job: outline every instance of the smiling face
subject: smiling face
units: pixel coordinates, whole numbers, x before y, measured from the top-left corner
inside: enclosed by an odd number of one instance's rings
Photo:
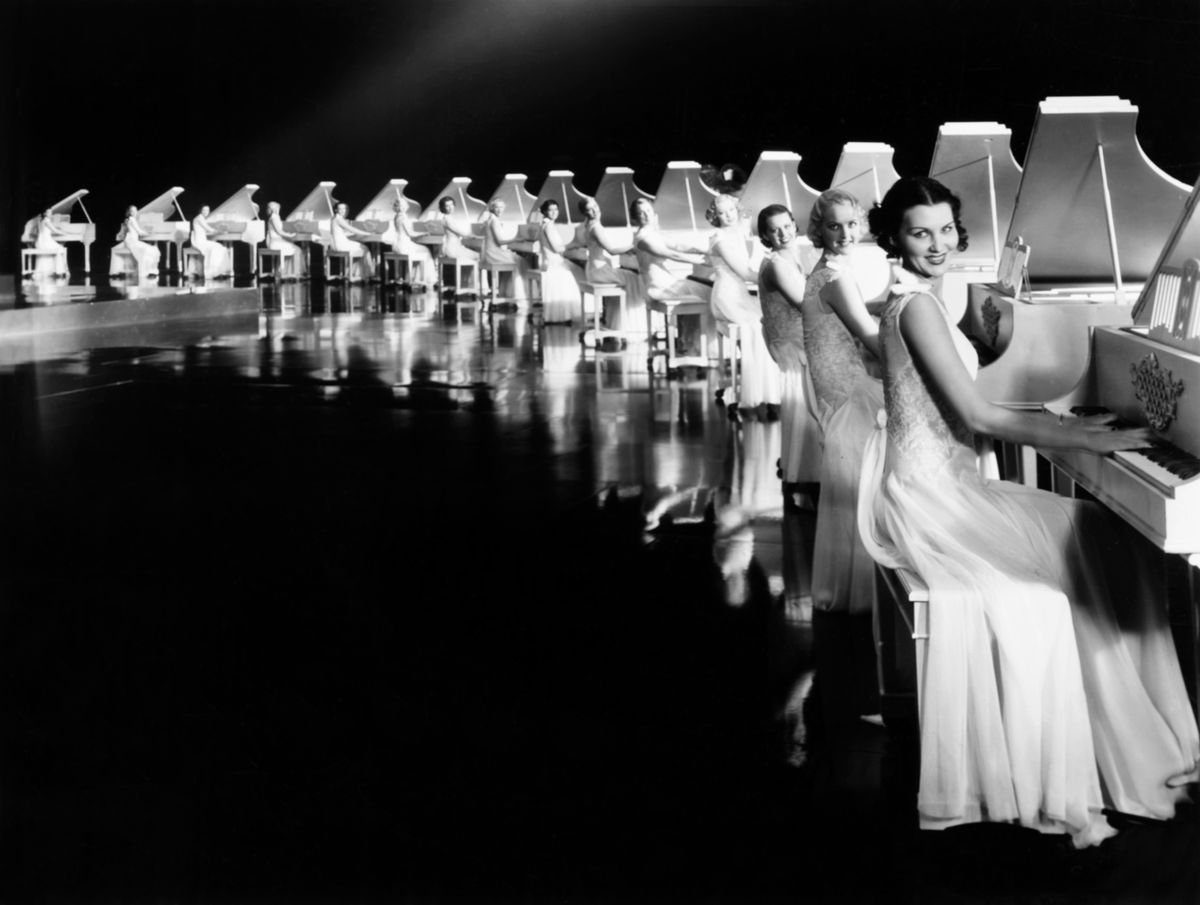
[[[896,240],[896,244],[905,268],[917,275],[932,279],[940,277],[948,270],[959,241],[959,236],[950,204],[943,202],[935,205],[918,205],[905,210]]]
[[[544,219],[550,222],[555,222],[559,215],[559,206],[553,202],[546,205],[543,215]]]
[[[210,207],[207,205],[203,205],[200,210],[200,215],[203,217],[208,217],[210,213]]]
[[[498,199],[491,202],[488,209],[496,216],[501,216],[506,208],[506,205],[504,201]]]
[[[788,212],[781,212],[768,218],[765,225],[764,236],[772,250],[777,251],[789,246],[796,238],[796,225],[793,216]]]
[[[846,254],[855,243],[861,238],[862,230],[861,216],[859,211],[854,205],[847,203],[838,203],[830,206],[820,224],[820,235],[822,247],[830,254]]]
[[[598,204],[594,199],[590,199],[586,202],[585,215],[587,219],[592,220],[598,219],[600,215],[600,209]]]
[[[339,203],[336,208],[336,212],[337,216],[342,217],[346,217],[348,209],[346,203]]]
[[[641,227],[650,225],[654,219],[654,210],[650,203],[642,199],[640,199],[634,203],[633,208],[634,222],[636,226]]]

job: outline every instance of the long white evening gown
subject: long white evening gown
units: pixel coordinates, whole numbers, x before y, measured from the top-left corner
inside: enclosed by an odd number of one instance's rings
[[[724,244],[727,253],[744,253],[741,265],[750,270],[750,257],[745,238],[734,228],[714,232],[710,240],[709,255],[714,269],[711,306],[717,329],[728,337],[730,323],[738,325],[741,354],[741,384],[738,398],[726,400],[750,409],[760,404],[779,404],[781,400],[782,377],[779,367],[771,357],[762,334],[762,308],[758,299],[750,293],[742,279],[715,247],[723,239],[729,239]]]
[[[569,263],[561,254],[555,251],[546,233],[555,227],[551,222],[543,221],[541,228],[541,238],[539,242],[539,252],[541,276],[541,295],[543,306],[543,319],[545,323],[569,323],[578,309],[580,298],[579,286]]]
[[[35,232],[34,248],[39,251],[55,253],[53,258],[41,255],[37,256],[35,268],[35,276],[42,277],[64,276],[68,274],[67,257],[67,249],[55,239],[52,227],[49,221],[43,218],[39,217]]]
[[[782,478],[785,483],[816,483],[820,478],[821,448],[819,427],[810,410],[809,399],[813,392],[807,370],[802,311],[777,290],[768,290],[762,285],[760,269],[759,297],[762,310],[762,332],[769,354],[781,370],[781,464]],[[771,252],[762,266],[764,270],[779,252]]]
[[[335,215],[331,221],[331,236],[330,249],[337,251],[349,252],[351,264],[350,275],[351,281],[359,282],[371,279],[375,272],[375,261],[370,249],[365,244],[354,239],[350,226],[345,218]]]
[[[428,247],[416,241],[411,220],[397,212],[393,220],[392,227],[393,238],[392,247],[395,252],[407,256],[409,264],[409,274],[410,282],[418,281],[414,274],[414,265],[420,265],[416,268],[424,275],[424,280],[430,282],[435,279],[433,268],[432,255]]]
[[[279,214],[275,213],[268,218],[265,230],[265,243],[267,248],[281,251],[281,270],[288,276],[298,278],[304,278],[308,276],[308,265],[306,249],[290,241],[284,236],[283,223]],[[285,263],[289,258],[292,262],[290,273]]]
[[[632,324],[638,324],[642,315],[641,289],[637,273],[621,268],[616,258],[607,252],[599,240],[598,231],[605,229],[598,220],[581,225],[579,234],[586,245],[587,258],[584,269],[584,277],[587,282],[619,285],[626,290],[626,312]],[[605,311],[605,325],[611,330],[623,330],[628,326],[621,323],[620,305],[613,305]]]
[[[820,299],[821,290],[838,279],[855,279],[848,263],[828,255],[822,258],[807,280],[802,308],[807,365],[814,392],[815,408],[823,439],[818,506],[812,570],[812,596],[815,609],[871,613],[875,595],[875,564],[858,535],[857,501],[863,449],[884,404],[882,382],[866,372],[862,347],[835,312]]]
[[[930,586],[928,656],[919,705],[921,754],[918,806],[922,827],[935,829],[976,821],[1007,821],[1049,832],[1069,832],[1077,846],[1095,844],[1114,832],[1100,812],[1102,806],[1145,817],[1170,818],[1186,790],[1174,787],[1189,771],[1194,781],[1200,744],[1146,542],[1101,506],[979,476],[973,437],[922,379],[899,332],[898,317],[920,288],[891,296],[881,321],[887,429],[874,431],[865,453],[860,498],[860,526],[869,551],[883,564],[913,569]],[[977,357],[942,305],[947,324],[965,366],[974,374]]]
[[[191,245],[203,254],[203,278],[208,280],[232,274],[232,264],[230,250],[220,243],[208,238],[211,231],[206,217],[198,215],[192,220],[189,240]]]
[[[485,221],[480,254],[480,267],[485,268],[495,265],[511,267],[515,270],[511,276],[511,298],[518,303],[524,303],[528,298],[527,281],[529,262],[520,255],[497,241],[497,233],[508,239],[507,233],[515,229],[502,222],[490,213]]]
[[[156,246],[141,239],[142,231],[134,217],[126,217],[118,234],[118,241],[114,248],[126,251],[133,255],[137,264],[139,280],[157,276],[161,254]],[[123,271],[118,263],[115,255],[113,255],[109,276],[121,275]]]

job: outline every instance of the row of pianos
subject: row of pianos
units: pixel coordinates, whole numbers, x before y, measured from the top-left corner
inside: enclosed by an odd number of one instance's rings
[[[990,401],[1012,406],[1074,410],[1104,406],[1127,420],[1153,424],[1164,440],[1160,452],[1102,459],[1046,452],[1054,466],[1125,517],[1165,551],[1187,554],[1200,563],[1200,306],[1197,294],[1200,242],[1195,190],[1165,173],[1147,158],[1136,137],[1137,106],[1119,97],[1048,97],[1038,107],[1023,165],[1012,154],[1010,129],[998,123],[947,123],[940,128],[929,173],[960,195],[971,246],[944,281],[943,295],[981,355],[978,385]],[[406,196],[407,180],[393,178],[353,219],[358,228],[389,242],[395,201],[404,203],[437,244],[437,200],[449,195],[466,221],[477,221],[495,197],[507,202],[503,217],[531,239],[542,201],[558,200],[564,239],[569,239],[581,217],[576,204],[587,196],[575,187],[571,170],[551,171],[537,195],[527,189],[524,174],[508,174],[486,202],[469,194],[470,178],[455,177],[424,207]],[[697,162],[669,162],[655,194],[641,190],[627,167],[608,167],[595,193],[603,225],[633,237],[628,208],[635,198],[652,199],[667,240],[702,247],[709,229],[703,213],[714,194]],[[818,193],[799,176],[800,155],[779,150],[762,153],[738,194],[751,219],[766,203],[785,203],[803,227]],[[851,191],[868,208],[898,179],[887,144],[856,142],[845,145],[831,185]],[[253,248],[265,238],[253,185],[245,185],[210,214],[223,239]],[[285,218],[285,230],[313,242],[327,241],[336,203],[334,182],[320,182]],[[139,210],[150,239],[182,246],[188,231],[175,187]],[[856,252],[864,296],[883,297],[891,280],[881,253],[868,240]],[[68,222],[87,191],[80,190],[51,208],[67,241],[80,241],[87,250],[95,236],[95,224]]]

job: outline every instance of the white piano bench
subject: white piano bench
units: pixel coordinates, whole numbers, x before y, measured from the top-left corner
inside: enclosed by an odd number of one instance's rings
[[[56,260],[59,256],[60,252],[53,250],[38,249],[31,247],[23,247],[21,251],[21,272],[24,277],[31,277],[39,275],[50,275],[50,270],[43,273],[39,265],[39,259],[51,258]],[[61,274],[54,273],[54,277]]]
[[[114,248],[111,253],[110,277],[114,276],[129,279],[136,281],[139,279],[139,271],[137,261],[133,254],[124,248]]]
[[[203,278],[204,274],[204,254],[199,250],[192,247],[186,247],[182,248],[181,272],[184,278]]]
[[[725,342],[727,338],[729,343],[728,357],[730,373],[730,386],[734,402],[739,398],[741,379],[740,327],[737,323],[728,322],[726,326],[728,336],[717,329],[718,357],[721,363],[719,367],[724,368],[727,358]]]
[[[426,276],[423,260],[412,261],[407,254],[391,251],[384,251],[381,257],[381,275],[385,283],[397,284],[403,282],[413,282],[426,283]]]
[[[629,328],[627,305],[627,293],[623,286],[615,283],[597,283],[586,281],[579,281],[581,320],[586,323],[587,298],[592,298],[593,320],[593,333],[596,345],[601,343],[604,335],[618,335]],[[618,301],[621,318],[622,331],[601,328],[601,319],[604,309],[603,301],[607,298],[614,298]]]
[[[655,358],[660,355],[665,356],[665,367],[667,376],[685,366],[709,368],[710,333],[716,331],[711,315],[711,304],[707,301],[690,296],[682,297],[663,297],[655,299],[647,297],[645,309],[646,314],[647,360],[648,372],[653,375]],[[700,332],[701,352],[698,356],[682,356],[677,353],[675,346],[679,334],[678,321],[679,316],[697,316],[700,320]],[[665,327],[661,340],[656,333],[653,326],[653,316],[657,312],[663,316]]]
[[[351,253],[347,251],[326,250],[324,254],[324,273],[326,281],[339,280],[343,282],[349,281],[351,276]],[[335,261],[339,262],[338,272],[335,276],[333,265]]]
[[[256,274],[258,280],[270,279],[278,281],[283,278],[283,255],[280,249],[257,247]],[[268,261],[271,265],[267,268]]]
[[[876,564],[876,597],[874,611],[877,676],[881,701],[881,710],[887,723],[892,718],[911,721],[916,715],[925,671],[930,628],[929,589],[919,575],[907,569],[895,570]]]
[[[477,292],[477,266],[475,262],[470,260],[451,257],[443,257],[440,262],[439,272],[442,292],[451,288],[456,292]]]
[[[514,265],[506,264],[488,264],[486,268],[489,280],[488,289],[489,305],[495,305],[497,301],[509,297],[499,297],[498,289],[500,273],[508,273],[511,280],[515,282],[519,278]]]

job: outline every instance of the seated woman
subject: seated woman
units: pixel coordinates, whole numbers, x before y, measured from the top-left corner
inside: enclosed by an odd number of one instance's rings
[[[265,244],[268,249],[274,249],[281,252],[281,271],[285,278],[303,279],[308,277],[308,257],[305,249],[289,240],[295,238],[295,234],[286,232],[280,214],[280,204],[272,200],[267,207],[268,216],[265,226]]]
[[[350,270],[350,282],[361,282],[374,279],[376,262],[370,248],[359,239],[373,237],[375,235],[352,225],[347,217],[348,209],[346,203],[338,203],[331,224],[331,232],[330,249],[336,251],[349,252],[351,265]]]
[[[710,302],[712,290],[709,286],[681,276],[666,265],[668,261],[691,264],[705,264],[704,251],[693,247],[677,246],[667,243],[659,230],[657,215],[650,201],[640,197],[630,204],[631,219],[636,227],[634,235],[634,251],[638,260],[642,291],[648,300],[678,300]],[[699,348],[703,332],[699,324],[686,326],[680,321],[679,341],[685,355],[707,355],[707,350]]]
[[[919,707],[921,756],[918,805],[921,826],[933,830],[979,820],[1009,822],[1046,832],[1069,833],[1077,847],[1095,844],[1114,833],[1100,810],[1105,807],[1146,818],[1169,819],[1197,776],[1200,741],[1168,624],[1161,578],[1155,575],[1146,542],[1101,506],[980,476],[974,439],[981,434],[1039,447],[1080,449],[1100,454],[1146,446],[1153,438],[1149,429],[1113,430],[1103,419],[1062,418],[990,404],[974,386],[978,358],[933,287],[967,243],[958,198],[935,179],[906,177],[894,184],[868,217],[877,242],[903,264],[880,324],[887,431],[876,430],[865,453],[859,504],[860,526],[866,546],[881,564],[913,570],[928,585],[931,622]]]
[[[127,208],[124,221],[117,235],[117,243],[114,247],[110,267],[110,277],[124,277],[124,271],[115,252],[126,252],[132,255],[136,261],[139,280],[157,278],[160,258],[160,252],[154,245],[143,241],[142,237],[144,233],[137,221],[137,207],[132,205]]]
[[[408,213],[406,203],[399,199],[392,204],[394,212],[392,249],[397,253],[405,255],[409,266],[409,283],[433,281],[433,259],[428,247],[417,242],[412,220]],[[418,270],[421,275],[420,280],[414,275]]]
[[[619,285],[626,290],[627,313],[637,323],[632,307],[639,302],[637,298],[639,291],[637,276],[634,272],[618,267],[618,256],[633,251],[633,246],[614,242],[611,235],[601,222],[601,211],[598,203],[592,198],[586,198],[578,202],[577,206],[584,219],[569,247],[586,248],[586,262],[584,266],[584,280],[591,283]],[[615,305],[611,311],[604,311],[604,323],[609,329],[618,330],[624,328],[620,321],[620,305]]]
[[[819,482],[821,458],[819,429],[810,407],[813,392],[809,383],[802,312],[806,281],[799,259],[796,225],[790,210],[779,204],[770,204],[760,211],[757,224],[758,236],[769,252],[759,271],[759,297],[762,310],[762,332],[768,351],[781,370],[781,455],[780,468],[786,503],[803,506],[807,500],[805,486],[811,487]]]
[[[203,276],[206,281],[220,277],[232,276],[232,258],[230,250],[220,243],[212,240],[211,236],[218,231],[210,226],[207,219],[211,211],[209,205],[204,205],[197,216],[192,220],[189,238],[191,246],[200,251],[203,257]]]
[[[547,200],[539,207],[542,218],[538,242],[540,263],[543,319],[546,324],[570,323],[580,301],[580,290],[570,264],[563,256],[566,247],[554,226],[560,212],[559,205],[554,200]]]
[[[762,333],[762,309],[758,299],[747,289],[747,283],[757,282],[758,268],[752,263],[747,237],[741,227],[740,207],[734,197],[722,194],[712,201],[706,213],[709,220],[716,228],[710,240],[709,257],[714,269],[711,303],[718,330],[729,336],[729,324],[737,325],[741,352],[741,384],[738,398],[725,399],[730,412],[759,410],[761,416],[766,418],[772,408],[778,409],[781,399],[781,377],[779,368],[769,354]]]
[[[504,200],[494,199],[488,204],[488,211],[483,219],[484,227],[481,250],[479,256],[481,268],[500,266],[514,268],[511,277],[511,299],[519,305],[524,305],[528,298],[527,282],[530,265],[528,260],[507,246],[516,240],[516,232],[500,219],[506,207]],[[496,294],[499,297],[499,286],[495,286]],[[498,272],[497,283],[501,279]]]
[[[859,537],[857,522],[857,495],[863,448],[872,433],[884,399],[881,381],[869,375],[864,360],[864,348],[874,362],[879,359],[878,324],[869,314],[849,262],[850,252],[861,236],[866,219],[855,196],[835,188],[821,194],[811,209],[807,235],[822,255],[807,280],[802,309],[807,367],[815,397],[815,410],[824,440],[813,560],[812,593],[814,608],[870,614],[875,601],[875,565]]]
[[[38,278],[49,278],[68,275],[67,249],[56,239],[65,234],[54,225],[52,218],[52,211],[48,208],[39,217],[34,230],[34,249],[40,252],[45,252],[54,254],[41,254],[36,257],[34,276]]]

